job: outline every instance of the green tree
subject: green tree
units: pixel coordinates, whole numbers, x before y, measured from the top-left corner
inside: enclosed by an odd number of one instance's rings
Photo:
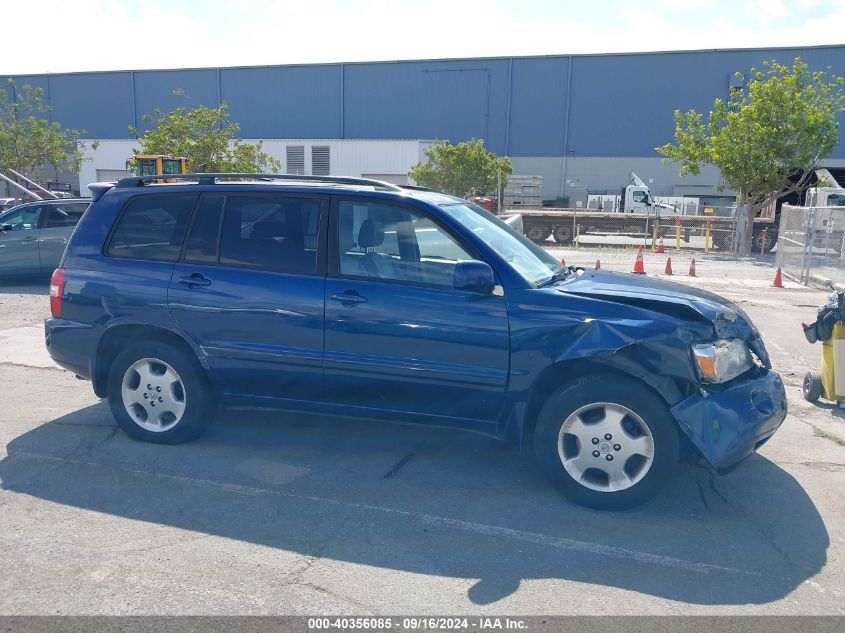
[[[784,194],[805,188],[810,174],[837,145],[839,126],[836,117],[845,104],[842,76],[830,76],[824,71],[810,71],[805,63],[796,57],[791,68],[773,61],[765,63],[765,70],[751,69],[746,86],[732,90],[727,101],[717,98],[706,119],[695,110],[675,111],[675,142],[656,148],[669,162],[679,163],[681,175],[698,174],[703,165],[713,165],[719,169],[725,184],[738,192],[738,209],[746,209],[739,252],[747,255],[752,237],[753,219],[759,212]]]
[[[142,133],[134,126],[129,126],[129,131],[141,146],[139,153],[169,155],[186,158],[188,172],[232,172],[255,173],[266,171],[280,171],[281,162],[263,151],[261,142],[251,144],[239,140],[240,126],[229,118],[227,103],[216,108],[200,106],[194,108],[178,107],[169,113],[163,113],[159,110],[155,110],[156,126]],[[144,114],[143,121],[152,122],[154,117]],[[178,89],[174,94],[185,96]]]
[[[50,109],[44,102],[42,89],[25,84],[16,90],[16,83],[10,79],[6,88],[0,87],[0,169],[11,169],[26,175],[34,174],[38,169],[46,166],[77,173],[84,159],[83,146],[78,137],[85,132],[62,127],[60,123],[48,120],[45,116]]]
[[[509,157],[499,158],[485,148],[483,140],[477,138],[453,145],[441,139],[424,151],[429,160],[418,164],[410,170],[409,175],[419,185],[431,188],[463,198],[495,192],[501,176],[501,187],[506,186],[508,177],[513,172]]]

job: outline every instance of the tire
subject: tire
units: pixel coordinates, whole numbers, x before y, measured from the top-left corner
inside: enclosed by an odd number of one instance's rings
[[[535,454],[539,464],[553,485],[570,500],[578,504],[599,510],[623,510],[642,504],[654,496],[666,482],[678,462],[679,440],[677,426],[663,401],[637,380],[615,374],[592,374],[565,384],[552,393],[540,410],[534,435]]]
[[[823,389],[820,373],[811,371],[805,374],[802,386],[803,397],[809,402],[816,402],[821,396]]]
[[[204,432],[213,415],[212,399],[204,371],[195,358],[172,346],[158,341],[134,343],[118,355],[110,368],[108,379],[108,400],[113,415],[120,428],[128,435],[139,440],[163,444],[178,444],[196,439]]]
[[[556,243],[563,244],[570,244],[573,238],[573,234],[571,226],[561,224],[554,227],[552,233]]]
[[[551,227],[546,225],[528,224],[525,230],[525,235],[531,240],[535,242],[545,242],[551,233]]]

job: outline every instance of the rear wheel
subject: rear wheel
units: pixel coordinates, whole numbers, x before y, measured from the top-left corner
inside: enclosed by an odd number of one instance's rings
[[[810,402],[816,402],[821,396],[823,389],[821,377],[819,373],[810,371],[805,374],[802,386],[803,397]]]
[[[550,227],[548,225],[540,224],[530,224],[526,227],[525,232],[526,236],[531,240],[535,242],[542,242],[546,240],[552,232]]]
[[[633,379],[613,374],[594,374],[576,380],[561,387],[550,396],[540,411],[534,437],[535,452],[539,463],[552,483],[566,496],[578,504],[602,510],[616,510],[630,508],[649,500],[665,483],[678,461],[679,439],[676,425],[664,403],[641,383]]]
[[[121,429],[133,438],[156,443],[173,444],[189,441],[199,437],[207,426],[213,413],[204,372],[196,360],[177,348],[158,341],[135,343],[119,354],[112,364],[108,380],[108,399],[113,415]]]

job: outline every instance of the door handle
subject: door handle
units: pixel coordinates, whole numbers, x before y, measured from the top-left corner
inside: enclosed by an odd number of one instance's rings
[[[349,290],[342,293],[333,293],[329,296],[332,300],[339,301],[344,305],[349,306],[367,302],[367,298],[357,293],[357,291]]]
[[[205,286],[209,286],[211,284],[211,280],[205,277],[200,273],[193,273],[193,275],[182,277],[178,280],[179,283],[192,288]]]

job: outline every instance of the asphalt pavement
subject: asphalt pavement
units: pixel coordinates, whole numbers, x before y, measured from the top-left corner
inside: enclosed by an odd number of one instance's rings
[[[761,330],[776,367],[786,381],[791,414],[774,438],[732,474],[720,478],[697,466],[681,466],[662,493],[643,507],[620,513],[602,513],[573,506],[547,485],[530,458],[493,439],[467,433],[365,421],[264,412],[222,411],[206,436],[192,444],[164,447],[132,441],[114,427],[107,405],[94,396],[90,385],[53,366],[41,347],[41,321],[49,311],[45,285],[0,287],[0,614],[582,614],[845,614],[845,414],[831,405],[805,403],[799,391],[804,371],[818,367],[819,346],[805,343],[799,323],[812,320],[826,293],[788,283],[785,289],[770,288],[774,272],[769,261],[705,258],[697,260],[698,278],[675,274],[674,280],[714,290],[740,303]],[[554,250],[572,263],[631,270],[631,251]],[[652,276],[662,272],[666,257],[648,253],[645,267]],[[673,258],[675,272],[687,273],[689,254]]]

